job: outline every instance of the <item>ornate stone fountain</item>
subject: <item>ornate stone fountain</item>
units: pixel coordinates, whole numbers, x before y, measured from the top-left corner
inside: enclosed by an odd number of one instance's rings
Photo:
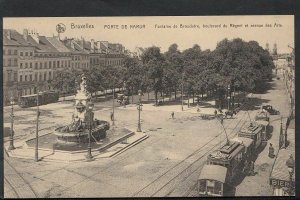
[[[93,118],[93,112],[88,110],[90,109],[88,107],[91,102],[91,94],[87,90],[86,77],[83,75],[81,79],[80,87],[75,96],[74,111],[72,118],[72,122],[68,125],[60,127],[55,129],[54,133],[57,137],[57,141],[62,144],[71,144],[88,143],[90,123],[91,121],[91,141],[96,142],[106,137],[106,131],[109,130],[109,124],[107,121],[103,121]]]

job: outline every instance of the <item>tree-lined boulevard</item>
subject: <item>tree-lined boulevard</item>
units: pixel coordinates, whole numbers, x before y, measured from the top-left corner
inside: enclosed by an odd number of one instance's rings
[[[139,89],[144,93],[155,92],[155,103],[158,104],[159,97],[172,96],[174,93],[175,99],[178,91],[183,92],[188,98],[197,96],[205,94],[214,97],[220,108],[227,104],[223,101],[229,96],[231,100],[233,92],[250,92],[258,89],[262,83],[271,78],[274,65],[271,57],[268,51],[260,47],[258,43],[254,41],[246,42],[238,38],[231,40],[225,39],[218,43],[215,51],[203,50],[196,43],[193,47],[180,52],[177,45],[173,43],[165,53],[160,52],[160,48],[155,46],[146,48],[140,59],[128,57],[124,59],[123,66],[92,66],[91,68],[82,70],[70,69],[66,69],[57,74],[56,78],[50,82],[55,89],[69,93],[74,93],[81,74],[84,73],[87,77],[88,83],[88,90],[93,93],[114,88],[123,88],[127,90],[129,94],[136,94]]]

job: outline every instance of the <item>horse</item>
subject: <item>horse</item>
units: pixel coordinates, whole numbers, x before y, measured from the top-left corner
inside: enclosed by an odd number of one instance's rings
[[[228,115],[229,116],[232,118],[234,114],[235,116],[237,114],[235,110],[232,111],[226,111],[225,113],[225,117],[226,119]]]

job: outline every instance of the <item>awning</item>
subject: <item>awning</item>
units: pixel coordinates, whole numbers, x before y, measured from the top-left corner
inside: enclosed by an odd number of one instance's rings
[[[244,145],[245,147],[249,147],[253,142],[253,139],[249,138],[241,137],[237,137],[230,140],[233,141],[234,141]]]
[[[293,151],[286,149],[280,149],[278,153],[277,157],[274,163],[274,164],[270,177],[271,180],[275,179],[276,180],[289,181],[290,179],[290,177],[287,165],[286,164],[287,159],[289,158],[290,154],[292,154],[295,159],[295,151]],[[295,174],[294,172],[294,176],[295,178]]]
[[[215,180],[220,182],[225,183],[227,174],[227,168],[224,167],[219,165],[204,165],[202,169],[199,177],[198,180],[200,179],[203,180]]]

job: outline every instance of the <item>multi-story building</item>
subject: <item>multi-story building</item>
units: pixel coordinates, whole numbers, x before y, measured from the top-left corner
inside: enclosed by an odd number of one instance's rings
[[[87,50],[85,50],[83,46],[79,43],[75,41],[75,39],[71,38],[73,39],[67,39],[63,40],[64,45],[71,51],[71,68],[79,69],[78,68],[84,69],[88,68],[90,64],[89,53]]]
[[[30,31],[24,28],[23,35],[14,30],[4,30],[3,39],[5,52],[4,56],[5,60],[5,66],[9,66],[9,69],[13,69],[13,72],[9,70],[4,69],[5,74],[4,79],[5,91],[13,91],[15,98],[24,95],[28,95],[36,93],[37,85],[40,92],[43,91],[52,89],[50,85],[50,80],[52,80],[56,71],[70,66],[71,58],[71,53],[60,41],[57,37],[49,37],[41,36],[35,31]],[[5,92],[5,99],[7,99],[7,92]],[[10,73],[13,73],[13,78],[11,77]],[[8,55],[9,53],[14,55]]]
[[[19,96],[35,94],[37,91],[37,85],[39,91],[52,90],[50,82],[58,71],[67,68],[87,68],[90,66],[122,66],[126,50],[122,44],[112,44],[106,41],[85,41],[82,37],[80,40],[76,39],[66,39],[62,41],[56,36],[51,37],[41,36],[34,30],[23,29],[23,35],[12,29],[3,30],[3,80],[4,102],[7,103],[12,95],[16,100]]]
[[[10,97],[13,96],[15,99],[18,95],[18,72],[19,58],[19,54],[20,50],[27,50],[31,52],[32,52],[32,47],[31,47],[26,43],[20,42],[15,38],[19,37],[19,35],[15,30],[3,30],[3,101],[5,104],[9,102]]]
[[[38,32],[31,31],[31,32],[26,29],[23,32],[23,36],[24,40],[34,47],[35,49],[32,62],[28,63],[31,69],[33,68],[32,77],[34,76],[33,81],[34,79],[34,84],[28,85],[22,84],[23,88],[22,91],[22,95],[27,95],[36,93],[36,85],[38,85],[39,91],[43,91],[52,89],[50,85],[50,80],[52,80],[55,75],[56,71],[65,68],[70,67],[71,57],[71,52],[62,44],[58,38],[54,36],[53,37],[39,36]],[[19,73],[19,82],[26,81],[26,77],[22,77],[23,73]],[[22,72],[22,68],[21,63],[23,62],[25,66],[28,61],[25,59],[22,61],[20,61],[20,72]]]

